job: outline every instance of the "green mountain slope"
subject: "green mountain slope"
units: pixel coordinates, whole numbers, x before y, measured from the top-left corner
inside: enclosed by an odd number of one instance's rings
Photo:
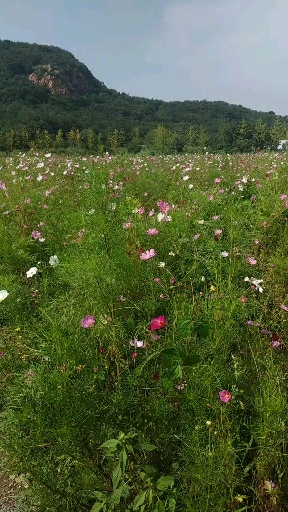
[[[104,133],[116,129],[123,129],[127,135],[133,127],[138,126],[143,137],[158,125],[163,125],[180,133],[188,129],[191,125],[202,126],[206,129],[210,137],[214,137],[223,122],[231,132],[244,119],[253,126],[260,117],[270,127],[276,119],[274,112],[262,113],[239,106],[233,105],[220,101],[215,102],[203,101],[165,101],[130,96],[107,88],[102,82],[95,78],[85,65],[79,62],[71,53],[57,47],[8,41],[3,39],[0,43],[0,111],[2,130],[7,130],[24,126],[31,130],[40,129],[55,133],[61,128],[65,133],[72,129],[84,130],[90,128],[97,133]]]

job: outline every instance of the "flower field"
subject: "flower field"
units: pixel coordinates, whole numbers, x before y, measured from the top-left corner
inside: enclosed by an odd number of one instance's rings
[[[249,511],[272,512],[288,510],[287,440],[288,220],[288,163],[285,152],[242,155],[118,156],[67,157],[33,153],[0,158],[0,452],[3,468],[23,480],[22,510],[42,512],[127,512],[202,512]]]

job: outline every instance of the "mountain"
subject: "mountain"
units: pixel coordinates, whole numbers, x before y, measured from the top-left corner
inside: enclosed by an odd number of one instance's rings
[[[2,130],[19,129],[26,127],[29,131],[44,130],[55,134],[60,128],[65,134],[72,129],[86,130],[90,128],[96,133],[106,133],[114,129],[123,130],[127,137],[133,128],[138,127],[143,138],[150,130],[160,125],[180,133],[187,131],[192,125],[204,127],[211,138],[215,137],[223,123],[230,131],[236,128],[244,118],[252,127],[260,118],[270,127],[276,119],[274,112],[263,113],[248,109],[240,105],[232,105],[222,101],[166,101],[136,97],[107,88],[104,83],[95,78],[86,66],[80,62],[69,52],[58,47],[0,40],[0,113]]]

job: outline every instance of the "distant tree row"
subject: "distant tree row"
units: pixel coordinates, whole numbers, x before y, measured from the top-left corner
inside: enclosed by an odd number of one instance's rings
[[[48,150],[61,151],[74,149],[83,152],[96,153],[100,155],[107,151],[112,154],[127,153],[137,153],[146,149],[151,154],[192,153],[215,152],[219,151],[228,152],[248,152],[267,149],[276,150],[280,140],[288,138],[288,123],[278,116],[270,128],[260,117],[253,126],[243,119],[232,132],[230,125],[224,120],[220,122],[218,130],[214,137],[210,135],[204,126],[191,125],[188,129],[173,130],[161,124],[144,134],[137,125],[129,132],[119,129],[115,129],[106,133],[97,133],[91,129],[82,130],[75,128],[65,133],[60,129],[55,133],[44,130],[37,129],[33,132],[24,126],[0,131],[0,150],[9,153],[16,150]]]

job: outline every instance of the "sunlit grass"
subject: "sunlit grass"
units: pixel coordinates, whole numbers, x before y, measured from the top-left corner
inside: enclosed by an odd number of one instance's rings
[[[50,511],[109,510],[221,512],[226,511],[287,511],[287,363],[288,275],[287,250],[288,186],[286,153],[243,155],[190,155],[154,157],[94,157],[66,159],[57,155],[31,154],[2,158],[0,188],[0,304],[1,430],[0,447],[11,471],[24,475],[27,483],[24,495],[28,510]]]

